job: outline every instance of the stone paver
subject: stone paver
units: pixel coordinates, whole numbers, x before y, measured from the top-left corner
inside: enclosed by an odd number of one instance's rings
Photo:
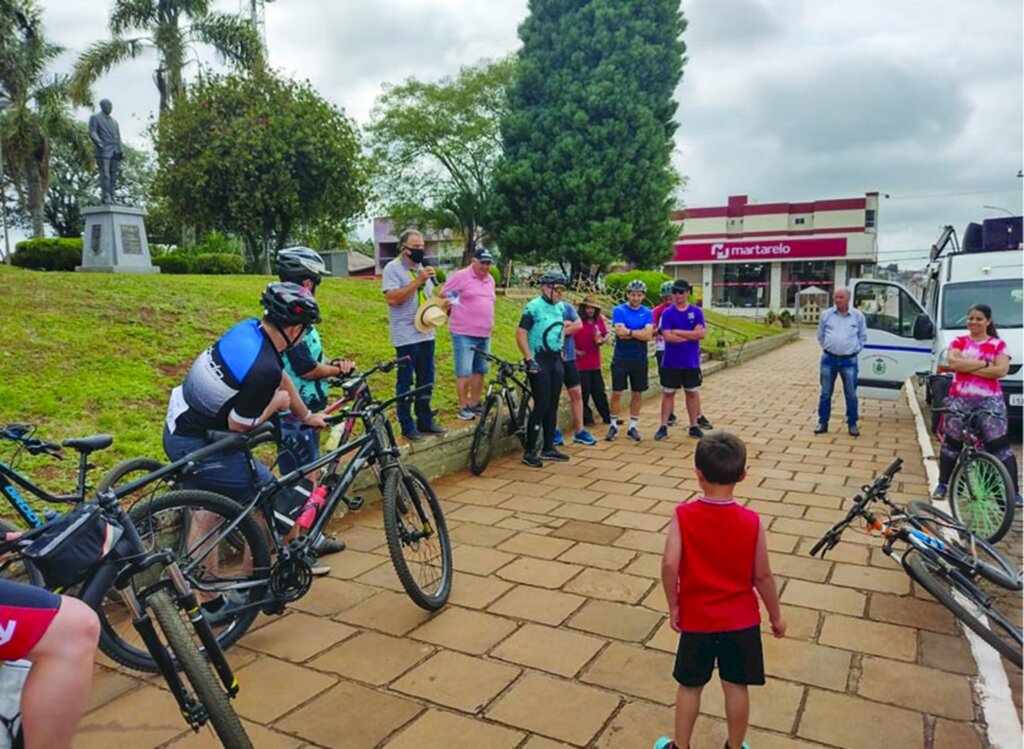
[[[450,603],[438,613],[424,612],[406,597],[389,562],[378,505],[348,516],[334,527],[350,549],[329,559],[333,571],[282,617],[259,617],[258,626],[228,653],[242,685],[236,705],[257,747],[497,747],[539,749],[643,747],[671,730],[675,685],[671,673],[678,636],[668,627],[659,563],[674,504],[699,492],[692,468],[694,441],[676,428],[665,442],[602,442],[592,447],[565,446],[572,462],[526,471],[514,455],[496,457],[482,478],[459,472],[435,482],[449,521],[456,571]],[[761,358],[707,377],[701,392],[705,413],[719,426],[747,440],[749,477],[737,488],[737,498],[762,515],[789,629],[783,641],[764,634],[767,686],[752,690],[750,744],[760,749],[874,749],[878,746],[989,749],[971,688],[977,667],[954,619],[879,552],[880,541],[851,531],[824,561],[808,557],[810,546],[840,515],[849,498],[897,453],[907,461],[891,496],[917,498],[927,487],[910,411],[905,402],[862,402],[861,439],[839,432],[813,436],[817,390],[817,346],[807,337]],[[216,747],[213,732],[190,733],[160,680],[105,664],[100,667],[75,747]],[[706,690],[692,745],[721,747],[726,734],[722,693],[715,677]],[[657,418],[657,398],[645,401],[640,430],[649,438]]]

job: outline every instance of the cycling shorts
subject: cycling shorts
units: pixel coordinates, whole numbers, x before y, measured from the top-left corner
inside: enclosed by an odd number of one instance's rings
[[[0,661],[10,661],[22,659],[34,648],[46,632],[60,608],[61,597],[44,589],[8,580],[0,579]]]

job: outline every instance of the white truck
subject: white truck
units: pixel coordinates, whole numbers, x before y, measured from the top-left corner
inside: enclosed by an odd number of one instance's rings
[[[1000,380],[1011,421],[1021,421],[1024,395],[1022,388],[1022,365],[1024,361],[1024,254],[1021,242],[1022,218],[989,219],[980,224],[969,224],[961,248],[952,227],[947,226],[932,250],[926,272],[927,280],[921,301],[898,283],[873,279],[856,279],[851,282],[852,304],[866,315],[869,338],[859,358],[859,392],[866,397],[895,399],[905,379],[917,375],[924,377],[926,402],[933,409],[943,405],[952,377],[937,370],[952,339],[966,333],[966,313],[973,304],[984,303],[990,306],[1001,337],[1006,341],[1011,359],[1009,374]],[[937,414],[932,414],[933,429],[937,422]]]

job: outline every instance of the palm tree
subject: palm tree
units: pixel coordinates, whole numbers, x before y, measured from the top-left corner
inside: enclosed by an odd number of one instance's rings
[[[22,212],[30,217],[33,236],[44,237],[44,203],[50,180],[50,149],[53,139],[61,138],[74,145],[80,153],[87,152],[72,119],[68,103],[68,80],[66,76],[47,77],[47,66],[62,52],[62,48],[45,41],[40,12],[33,0],[0,0],[0,94],[10,100],[10,105],[0,121],[0,137],[4,161],[2,166],[11,178]]]
[[[97,79],[121,62],[136,58],[148,49],[156,50],[158,62],[153,79],[159,92],[160,115],[171,109],[184,92],[183,70],[193,45],[200,43],[209,45],[225,60],[242,69],[256,69],[262,66],[264,57],[262,43],[256,29],[247,21],[235,15],[210,11],[211,0],[115,0],[110,19],[111,39],[94,43],[79,57],[71,78],[70,94],[74,103],[85,104],[91,101],[90,88]]]

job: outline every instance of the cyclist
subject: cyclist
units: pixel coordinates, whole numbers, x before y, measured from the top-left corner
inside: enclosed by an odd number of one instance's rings
[[[562,302],[565,322],[562,360],[564,375],[563,384],[568,394],[573,421],[573,444],[594,445],[598,442],[585,428],[581,373],[578,368],[575,340],[575,333],[582,329],[583,323],[578,311],[570,304]],[[560,430],[556,426],[554,440],[555,447],[564,445],[564,439]]]
[[[660,382],[663,388],[661,412],[661,425],[655,435],[655,441],[667,438],[677,390],[683,388],[689,423],[688,435],[698,439],[704,436],[703,429],[711,429],[712,425],[702,413],[699,389],[703,379],[701,370],[700,341],[705,337],[705,320],[701,309],[688,300],[693,287],[684,279],[677,279],[672,286],[674,303],[663,311],[658,324],[660,328],[659,333],[666,343],[659,369]]]
[[[542,467],[544,460],[564,462],[569,460],[569,456],[557,450],[554,445],[554,436],[557,420],[558,402],[564,379],[562,355],[564,332],[567,324],[561,298],[566,286],[565,274],[555,271],[547,271],[540,277],[541,294],[525,306],[516,333],[516,342],[526,362],[534,403],[528,422],[527,444],[522,460],[525,465],[534,468]],[[538,455],[537,442],[543,429],[543,446]]]
[[[0,661],[26,659],[32,662],[21,696],[21,730],[26,749],[64,749],[70,746],[86,704],[94,668],[93,662],[99,636],[99,623],[96,614],[83,602],[11,580],[0,580]]]
[[[284,371],[294,383],[303,402],[311,411],[318,412],[324,410],[328,404],[326,378],[346,375],[356,367],[352,361],[335,359],[328,362],[324,360],[322,341],[316,327],[311,325],[301,342],[283,353]],[[280,421],[278,466],[282,476],[320,457],[320,432],[316,429],[302,424],[289,412]],[[301,286],[314,296],[323,277],[329,275],[321,256],[313,250],[305,247],[292,247],[280,251],[277,256],[277,269],[280,280]],[[343,540],[323,535],[314,550],[318,556],[341,552],[346,548]],[[314,571],[325,575],[328,569],[321,564]]]
[[[665,341],[661,333],[660,322],[661,315],[665,309],[674,305],[673,281],[664,281],[660,288],[661,302],[653,308],[652,314],[655,337],[655,357],[660,378],[662,370],[662,364],[665,348]],[[668,418],[667,426],[674,426],[677,422],[677,415],[673,411]]]
[[[637,278],[627,284],[627,302],[613,308],[612,320],[616,341],[611,364],[612,384],[611,416],[612,422],[606,437],[608,441],[614,440],[618,433],[618,413],[622,393],[629,386],[632,392],[630,407],[630,422],[627,436],[638,443],[641,439],[638,429],[638,423],[643,394],[648,388],[648,373],[647,342],[653,337],[653,315],[651,309],[643,305],[646,292],[646,284]]]

